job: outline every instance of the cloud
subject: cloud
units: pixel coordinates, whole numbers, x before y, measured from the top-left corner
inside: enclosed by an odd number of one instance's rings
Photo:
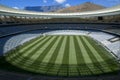
[[[64,5],[66,6],[64,7],[68,7],[72,6],[68,3]]]
[[[56,2],[60,4],[64,3],[66,0],[53,0]]]
[[[47,3],[47,0],[43,0],[44,3]]]
[[[20,9],[17,7],[12,7],[15,9]]]

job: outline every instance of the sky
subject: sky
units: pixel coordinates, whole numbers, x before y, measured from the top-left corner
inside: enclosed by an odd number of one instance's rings
[[[90,2],[101,5],[107,7],[111,7],[116,5],[120,5],[120,0],[0,0],[0,4],[4,5],[18,9],[24,9],[24,7],[29,6],[43,6],[54,5],[58,5],[58,4],[68,7],[78,5],[86,2]]]

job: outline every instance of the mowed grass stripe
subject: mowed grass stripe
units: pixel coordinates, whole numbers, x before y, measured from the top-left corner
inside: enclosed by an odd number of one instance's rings
[[[16,63],[19,62],[20,65],[20,62],[21,62],[21,64],[23,64],[28,61],[27,60],[29,60],[31,58],[31,56],[34,56],[35,54],[39,49],[40,47],[41,46],[44,45],[47,41],[49,41],[49,39],[51,39],[51,37],[48,37],[44,39],[44,40],[37,44],[37,45],[32,47],[32,49],[30,49],[30,51],[29,50],[26,53],[23,53],[23,55],[20,56],[18,58],[15,59],[14,57],[14,60],[12,62]],[[26,54],[26,56],[24,56],[24,54]],[[36,46],[38,46],[37,48]],[[32,61],[31,59],[30,61]],[[29,52],[28,52],[29,51]],[[29,61],[28,62],[29,62]]]
[[[99,64],[99,63],[95,56],[91,51],[86,42],[82,39],[82,43],[83,43],[87,51],[87,52],[91,59],[93,63],[89,64],[90,67],[94,69],[91,69],[95,72],[93,73],[96,74],[103,73],[105,71],[101,68],[101,64]],[[92,64],[92,65],[91,66],[91,64]],[[94,66],[93,67],[93,65],[94,65]]]
[[[26,53],[29,49],[21,53],[18,51],[24,48],[20,48],[20,49],[15,51],[14,53],[18,54],[17,55],[11,58],[8,57],[7,60],[10,60],[14,62],[14,60],[18,59],[23,58],[22,55]],[[39,41],[43,41],[41,40],[43,39],[39,40]],[[31,46],[32,49],[33,46],[35,45]],[[31,41],[31,43],[32,43],[32,42]],[[37,44],[36,43],[36,45],[37,45]]]
[[[76,54],[77,54],[75,50],[76,50],[75,47],[74,39],[74,35],[72,35],[71,37],[70,35],[70,40],[69,45],[70,43],[69,47],[70,45],[69,50],[69,69],[68,73],[69,71],[69,76],[74,75],[76,76],[80,74],[79,73],[77,67],[77,59]]]
[[[76,54],[75,49],[74,41],[73,38],[74,40],[73,36],[70,36],[70,41],[69,45],[70,43],[69,47],[70,45],[69,50],[69,62],[70,66],[72,64],[77,64]]]
[[[50,39],[44,42],[45,43],[35,48],[38,48],[36,52],[34,51],[33,50],[34,55],[31,56],[30,59],[27,60],[24,65],[28,64],[27,65],[29,66],[35,63],[35,61],[38,61],[37,60],[40,56],[40,55],[44,54],[43,53],[50,44],[50,43],[56,39],[58,37],[56,36],[50,36]],[[39,63],[39,62],[36,63],[40,64]],[[30,60],[30,64],[29,62]],[[34,52],[35,52],[35,53],[34,54]],[[28,54],[28,56],[29,56],[29,55]],[[31,62],[31,60],[32,60],[32,61]]]
[[[112,71],[119,69],[120,69],[118,64],[119,64],[114,58],[113,56],[112,58],[112,55],[106,51],[103,51],[106,49],[102,49],[102,46],[101,45],[97,45],[93,44],[93,40],[92,42],[91,38],[88,38],[90,43],[94,45],[93,46],[96,50],[100,51],[98,52],[100,56],[104,59],[104,63],[100,63],[102,64],[106,67],[108,67],[112,70],[110,71],[114,70]],[[109,55],[108,56],[108,54],[109,54]]]
[[[104,62],[104,63],[106,66],[104,66],[104,65],[100,63],[101,65],[104,69],[104,71],[108,72],[112,70],[107,66],[107,65],[107,64],[99,54],[97,51],[98,50],[95,50],[93,46],[89,43],[85,37],[82,37],[83,41],[84,40],[91,51],[96,58],[98,62]],[[94,42],[94,44],[95,44],[95,43]]]
[[[59,36],[61,37],[58,44],[57,44],[56,48],[53,53],[52,56],[49,61],[50,64],[57,64],[55,63],[57,58],[57,57],[61,57],[58,55],[63,41],[64,39],[64,37],[63,36]],[[61,59],[61,61],[62,61],[62,60]]]
[[[80,74],[83,75],[90,75],[94,73],[94,72],[91,67],[92,66],[93,68],[94,66],[92,63],[92,61],[89,55],[88,54],[86,49],[82,41],[82,40],[81,36],[77,36],[78,44],[80,45],[82,54],[85,62],[83,65],[84,66],[80,66],[84,69],[83,70],[82,72],[80,68],[79,71],[80,69]],[[89,65],[90,63],[91,65],[90,67]]]
[[[62,36],[58,36],[58,40],[57,38],[56,41],[55,40],[54,45],[51,46],[51,48],[45,57],[42,62],[45,63],[43,62],[48,63],[49,62],[53,54],[57,47],[60,40],[61,40]],[[57,54],[57,53],[56,52],[56,54]],[[55,59],[55,56],[54,57]]]
[[[38,69],[43,73],[47,73],[50,68],[51,68],[51,64],[49,64],[50,58],[52,57],[52,53],[53,54],[55,50],[58,45],[59,42],[62,37],[63,36],[56,36],[59,37],[55,40],[57,41],[54,41],[53,45],[50,46],[50,50],[46,53],[46,56],[45,56],[40,64],[40,65],[44,65],[43,64],[45,65],[41,67]],[[46,64],[44,64],[44,63],[45,63]],[[53,63],[52,62],[52,64],[53,64]]]
[[[81,50],[82,49],[80,45],[79,44],[79,39],[78,41],[77,36],[74,36],[74,41],[76,54],[77,59],[77,63],[78,65],[82,64],[86,64],[85,63]]]
[[[56,43],[56,47],[53,45],[55,49],[53,52],[53,54],[52,54],[50,59],[49,59],[47,63],[48,63],[44,69],[46,69],[46,73],[51,74],[57,74],[58,71],[60,66],[58,65],[60,64],[55,64],[56,59],[58,55],[59,49],[60,51],[61,43],[62,42],[64,37],[63,36],[59,36],[59,40],[58,40],[56,41],[57,45]],[[57,44],[57,41],[59,42]],[[44,63],[44,60],[43,61]]]
[[[51,39],[51,37],[49,36],[37,44],[32,46],[29,50],[27,50],[25,54],[21,55],[25,57],[31,54],[28,53],[33,53],[31,52],[35,53],[39,50],[40,46],[45,44],[45,43]],[[34,53],[34,55],[35,55],[35,54]]]
[[[34,45],[29,48],[29,49],[22,52],[19,52],[22,48],[23,49],[22,47],[20,50],[16,51],[15,51],[18,55],[12,58],[11,60],[13,60],[13,61],[17,59],[18,58],[23,57],[24,54],[25,56],[30,49],[31,51],[31,48],[36,48],[34,47],[35,45]],[[43,41],[42,38],[40,41],[42,42],[50,38],[49,36],[47,39],[46,37]],[[39,45],[38,42],[36,45]],[[32,43],[32,42],[31,41],[31,43]],[[33,41],[33,43],[34,43],[34,42]]]
[[[92,63],[92,62],[86,50],[86,47],[85,49],[83,42],[82,44],[81,37],[79,36],[77,36],[78,44],[81,46],[81,50],[84,60],[86,64],[91,63]]]
[[[108,60],[112,59],[115,60],[115,57],[114,59],[113,55],[110,54],[103,46],[99,44],[100,45],[96,45],[92,43],[94,43],[94,40],[92,38],[88,38],[88,39],[91,44],[93,44],[93,45],[96,50],[99,50],[100,55],[104,58],[102,59]]]
[[[67,39],[67,36],[62,36],[64,37],[62,42],[61,43],[60,49],[58,53],[58,55],[56,59],[55,64],[62,64],[64,53],[64,52],[66,48],[65,47]]]
[[[29,51],[27,50],[31,49],[31,47],[35,46],[37,44],[42,41],[46,39],[48,37],[39,37],[36,41],[32,42],[34,41],[28,43],[31,43],[21,48],[19,52]]]
[[[67,38],[65,47],[64,54],[62,62],[63,65],[68,65],[69,63],[69,42],[70,40],[68,35]]]
[[[62,63],[59,70],[58,75],[62,75],[67,76],[69,75],[69,48],[70,36],[67,35],[66,37],[67,37],[65,46],[64,53],[62,61]]]
[[[17,48],[13,53],[13,55],[12,53],[9,57],[11,60],[13,58],[14,60],[15,57],[19,57],[20,56],[30,49],[32,47],[40,42],[46,38],[44,37],[45,38],[41,37],[43,38],[37,38],[37,40],[32,41],[28,42],[32,44],[28,44],[25,46],[24,45]],[[24,52],[20,52],[20,50],[24,50]],[[25,51],[24,49],[25,48]]]
[[[87,37],[82,37],[83,40],[87,45],[90,50],[94,55],[97,59],[97,61],[102,62],[104,61],[98,53],[94,48],[89,42],[86,38]],[[94,42],[94,44],[95,44],[95,43]]]
[[[35,64],[40,65],[41,65],[41,64],[43,60],[50,50],[51,48],[52,45],[53,47],[55,40],[56,42],[56,39],[60,38],[57,36],[51,36],[55,38],[54,39],[46,43],[48,44],[44,45],[44,48],[42,45],[43,50],[42,48],[43,51],[40,50],[40,54],[41,52],[40,56],[39,54],[37,58],[35,57],[36,58],[30,66],[37,65]],[[36,68],[39,69],[39,67]]]

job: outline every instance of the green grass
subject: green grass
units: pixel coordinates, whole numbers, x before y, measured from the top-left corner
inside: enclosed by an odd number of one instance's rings
[[[32,40],[28,42],[21,46],[19,46],[14,50],[9,51],[6,55],[6,60],[10,63],[22,69],[36,73],[44,74],[48,75],[61,76],[84,76],[97,75],[115,72],[119,70],[120,70],[119,64],[115,58],[105,49],[100,45],[97,44],[99,43],[95,41],[91,38],[86,36],[72,35],[57,36],[53,35],[55,36],[50,36],[40,37]]]

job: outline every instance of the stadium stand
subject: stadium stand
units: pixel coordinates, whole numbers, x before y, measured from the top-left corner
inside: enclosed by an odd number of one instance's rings
[[[15,26],[11,26],[13,27],[8,26],[4,27],[5,26],[1,27],[3,26],[0,27],[0,32],[1,36],[10,35],[11,34],[20,33],[25,31],[36,30],[37,29],[46,30],[50,29],[48,30],[54,30],[59,29],[57,30],[62,29],[94,29],[105,30],[115,28],[117,28],[118,31],[115,32],[118,32],[119,34],[119,30],[118,30],[119,28],[115,26],[112,26],[115,24],[111,25],[97,24],[86,24],[74,23],[72,24],[68,23],[70,24],[64,23],[60,23],[62,24],[58,23],[47,24],[43,23],[45,24],[33,25],[29,25]]]

